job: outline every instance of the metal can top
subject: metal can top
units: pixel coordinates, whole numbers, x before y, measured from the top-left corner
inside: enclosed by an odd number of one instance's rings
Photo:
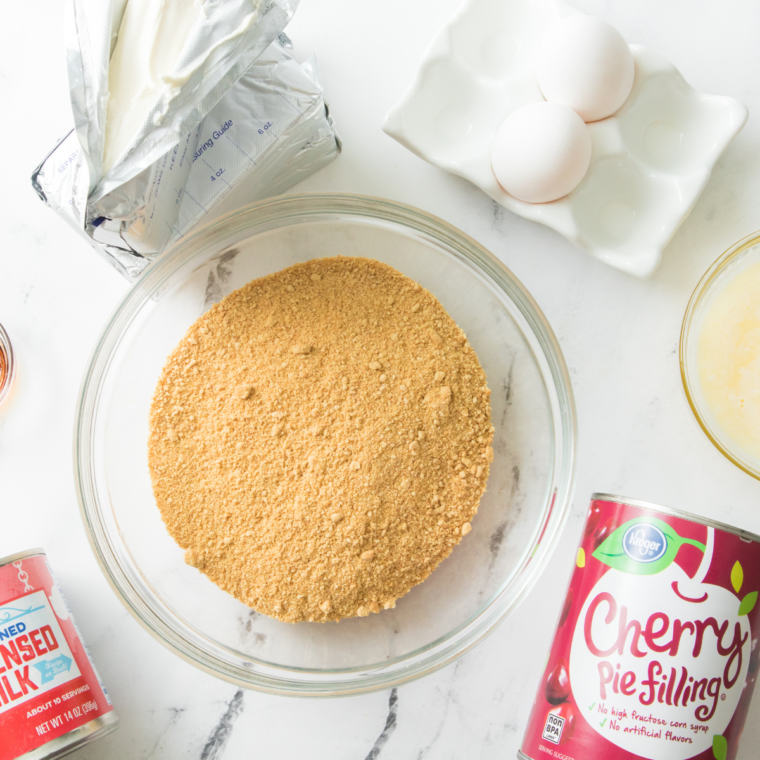
[[[46,555],[45,549],[39,548],[33,548],[31,549],[19,552],[0,558],[0,567],[34,556],[41,555]]]
[[[591,501],[605,501],[629,505],[650,510],[657,511],[732,534],[739,536],[742,540],[760,543],[760,535],[708,518],[703,517],[681,510],[642,500],[604,493],[594,493],[591,497]]]

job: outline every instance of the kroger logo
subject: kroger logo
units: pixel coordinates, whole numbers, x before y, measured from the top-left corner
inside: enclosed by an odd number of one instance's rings
[[[623,539],[623,548],[628,557],[638,562],[645,563],[653,562],[661,558],[667,550],[667,538],[660,529],[653,525],[646,523],[641,523],[632,526],[627,530]]]

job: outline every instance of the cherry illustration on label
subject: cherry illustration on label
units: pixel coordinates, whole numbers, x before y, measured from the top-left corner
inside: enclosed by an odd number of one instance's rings
[[[555,667],[550,674],[545,685],[545,696],[547,701],[552,705],[558,705],[564,702],[569,698],[571,689],[570,685],[569,668],[566,660],[562,657],[557,663]]]
[[[571,587],[568,591],[565,599],[558,627],[562,627],[566,622],[570,612],[572,606],[573,600],[573,591]]]
[[[607,523],[598,526],[596,530],[592,534],[592,552],[596,551],[600,545],[604,543],[611,534],[613,529],[611,525]]]
[[[584,531],[584,538],[589,538],[596,530],[599,525],[601,517],[601,507],[598,503],[593,502],[590,508],[587,519]]]

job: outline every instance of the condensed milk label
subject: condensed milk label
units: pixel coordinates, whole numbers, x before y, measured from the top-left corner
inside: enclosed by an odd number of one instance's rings
[[[0,606],[0,714],[28,700],[39,697],[76,678],[81,675],[44,591],[37,591]]]
[[[57,739],[57,750],[67,746],[65,735],[112,711],[110,701],[98,678],[63,597],[42,554],[34,554],[0,566],[0,760],[14,760]]]
[[[730,760],[735,757],[760,664],[759,631],[760,543],[713,526],[606,497],[593,500],[551,653],[529,723],[522,752],[534,760],[546,756],[572,760],[692,760]]]

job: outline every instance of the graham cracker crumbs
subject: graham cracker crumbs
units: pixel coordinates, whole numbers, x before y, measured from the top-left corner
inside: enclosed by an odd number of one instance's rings
[[[370,259],[340,257],[313,260],[251,282],[225,298],[194,323],[167,360],[155,392],[150,415],[149,465],[157,504],[169,532],[185,552],[185,560],[246,605],[284,622],[325,621],[370,614],[394,607],[397,599],[426,578],[470,530],[493,460],[490,400],[485,375],[466,337],[432,294],[389,266]]]

